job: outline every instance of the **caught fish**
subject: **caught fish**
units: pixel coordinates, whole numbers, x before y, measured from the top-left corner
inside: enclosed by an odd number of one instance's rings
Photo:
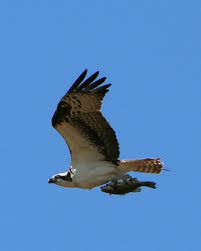
[[[147,181],[140,181],[135,178],[128,178],[130,179],[123,180],[119,179],[119,180],[112,181],[101,187],[101,190],[106,193],[120,195],[124,195],[131,192],[140,192],[141,190],[140,186],[141,187],[144,186],[149,187],[154,189],[156,188],[156,184],[155,182]]]

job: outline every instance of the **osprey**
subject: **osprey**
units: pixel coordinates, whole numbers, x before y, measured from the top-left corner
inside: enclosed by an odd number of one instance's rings
[[[48,182],[61,186],[69,188],[74,188],[91,189],[98,186],[105,185],[101,187],[101,191],[111,194],[125,194],[129,192],[139,192],[141,186],[147,186],[155,189],[155,183],[147,181],[143,182],[133,178],[126,173],[131,171],[135,172],[154,173],[159,174],[163,168],[163,165],[159,158],[150,158],[138,160],[119,160],[120,153],[119,146],[115,133],[101,112],[101,107],[104,96],[108,91],[111,84],[102,85],[106,78],[97,79],[99,73],[98,71],[84,81],[87,74],[87,69],[76,80],[65,95],[60,101],[54,114],[52,120],[53,127],[62,135],[68,146],[71,154],[72,165],[67,172],[58,174],[49,179]]]

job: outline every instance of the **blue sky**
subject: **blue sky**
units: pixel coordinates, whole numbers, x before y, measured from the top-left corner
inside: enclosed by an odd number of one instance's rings
[[[201,35],[200,31],[201,15],[201,1],[135,1],[131,0],[121,1],[107,0],[97,1],[87,0],[64,1],[40,0],[30,1],[2,1],[0,3],[0,23],[1,37],[0,41],[1,93],[0,105],[1,123],[1,176],[0,189],[1,193],[0,222],[1,250],[31,250],[74,250],[78,251],[103,250],[178,251],[200,250],[201,242],[201,221],[200,217],[201,207],[200,195],[201,159],[201,139],[200,135],[201,121]],[[97,70],[113,84],[104,101],[103,112],[117,133],[121,148],[121,158],[127,159],[132,158],[161,157],[171,172],[164,172],[160,175],[132,174],[140,179],[157,181],[158,190],[145,189],[140,193],[123,196],[110,196],[101,192],[99,188],[88,191],[76,189],[66,189],[47,184],[47,180],[55,173],[65,171],[70,164],[70,155],[62,138],[51,126],[51,118],[59,100],[75,79],[87,67],[92,74]]]

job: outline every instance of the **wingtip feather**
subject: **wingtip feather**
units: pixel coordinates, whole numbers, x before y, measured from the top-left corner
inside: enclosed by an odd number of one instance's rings
[[[106,84],[106,85],[99,87],[93,90],[94,93],[107,92],[109,91],[109,87],[113,84]]]
[[[72,85],[68,92],[68,93],[72,91],[78,87],[84,79],[86,76],[88,71],[86,68],[75,81]]]
[[[85,69],[78,78],[77,78],[68,91],[67,94],[73,91],[80,91],[96,93],[105,93],[109,91],[108,89],[111,85],[112,84],[108,84],[101,86],[100,86],[106,79],[106,77],[103,77],[97,80],[95,79],[98,77],[99,73],[99,71],[97,71],[89,77],[84,81],[88,71],[89,70]]]
[[[82,83],[78,86],[77,90],[81,91],[82,90],[86,88],[92,84],[94,80],[98,77],[99,73],[99,71],[97,71],[89,77]]]

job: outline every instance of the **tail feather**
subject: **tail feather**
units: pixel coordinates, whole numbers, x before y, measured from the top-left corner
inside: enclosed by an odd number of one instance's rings
[[[137,172],[152,173],[159,174],[163,169],[163,164],[160,159],[161,158],[146,158],[148,159],[134,160],[121,160],[120,163],[119,167],[121,171],[125,173],[128,172],[132,171]]]

